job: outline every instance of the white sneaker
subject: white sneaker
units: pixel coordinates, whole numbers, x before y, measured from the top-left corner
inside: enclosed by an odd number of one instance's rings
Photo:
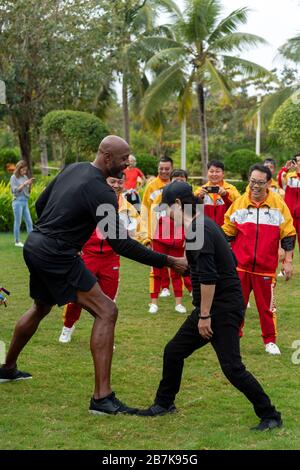
[[[148,309],[148,312],[152,314],[156,314],[158,310],[158,306],[155,304],[152,303],[148,305],[150,305],[149,311]]]
[[[190,297],[193,297],[193,292],[192,291],[189,293]]]
[[[175,306],[175,311],[180,312],[178,313],[183,313],[183,314],[187,312],[185,307],[181,304],[179,304]]]
[[[75,330],[75,325],[74,325],[70,328],[64,326],[62,329],[62,330],[61,334],[59,338],[59,342],[63,343],[67,343],[71,341],[73,331]]]
[[[285,277],[285,274],[283,270],[281,270],[277,275],[277,277]]]
[[[250,302],[248,302],[247,307],[247,308],[251,308]]]
[[[273,355],[281,355],[281,353],[279,347],[274,343],[271,342],[265,345],[265,351],[270,354]]]
[[[171,295],[169,290],[168,288],[164,288],[159,295],[159,297],[167,297]]]
[[[24,244],[21,242],[15,242],[15,246],[18,247],[24,247]]]

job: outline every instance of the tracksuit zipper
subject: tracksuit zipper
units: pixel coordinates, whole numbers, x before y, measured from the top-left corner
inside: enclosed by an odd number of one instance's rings
[[[257,219],[256,234],[256,238],[254,250],[254,259],[252,268],[252,272],[254,272],[255,271],[256,261],[257,248],[258,244],[259,232],[259,208],[257,208]]]

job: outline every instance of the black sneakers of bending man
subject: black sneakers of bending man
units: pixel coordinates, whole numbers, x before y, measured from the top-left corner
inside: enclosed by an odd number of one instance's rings
[[[33,377],[30,373],[24,372],[21,371],[16,368],[10,369],[6,369],[2,367],[0,367],[0,383],[11,382],[30,379]]]

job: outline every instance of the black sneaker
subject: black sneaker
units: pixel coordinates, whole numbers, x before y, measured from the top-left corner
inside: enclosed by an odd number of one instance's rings
[[[113,414],[111,415],[120,414],[132,414],[130,415],[136,414],[137,410],[138,409],[129,407],[116,398],[115,394],[113,391],[111,394],[97,402],[95,400],[93,396],[90,402],[89,413],[97,415],[98,414]]]
[[[275,428],[281,428],[283,424],[282,420],[280,419],[262,419],[258,425],[250,429],[253,431],[269,431]]]
[[[20,371],[16,368],[12,369],[6,369],[2,367],[0,367],[0,383],[16,381],[23,380],[31,379],[32,375],[29,373]]]
[[[167,409],[163,407],[158,404],[153,404],[153,405],[148,408],[149,409],[142,410],[138,410],[136,414],[139,416],[151,417],[160,416],[170,413],[174,413],[178,412],[174,404],[170,405]]]

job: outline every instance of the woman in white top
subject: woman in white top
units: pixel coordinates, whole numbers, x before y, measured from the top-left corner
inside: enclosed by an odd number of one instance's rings
[[[26,225],[27,233],[30,233],[32,230],[32,221],[28,205],[28,200],[31,188],[32,183],[34,178],[28,178],[27,174],[28,170],[28,167],[26,162],[22,160],[17,163],[15,170],[13,174],[10,179],[10,183],[11,191],[13,195],[13,200],[12,204],[14,215],[14,230],[15,246],[19,247],[23,247],[23,244],[20,240],[20,229],[23,218]]]

